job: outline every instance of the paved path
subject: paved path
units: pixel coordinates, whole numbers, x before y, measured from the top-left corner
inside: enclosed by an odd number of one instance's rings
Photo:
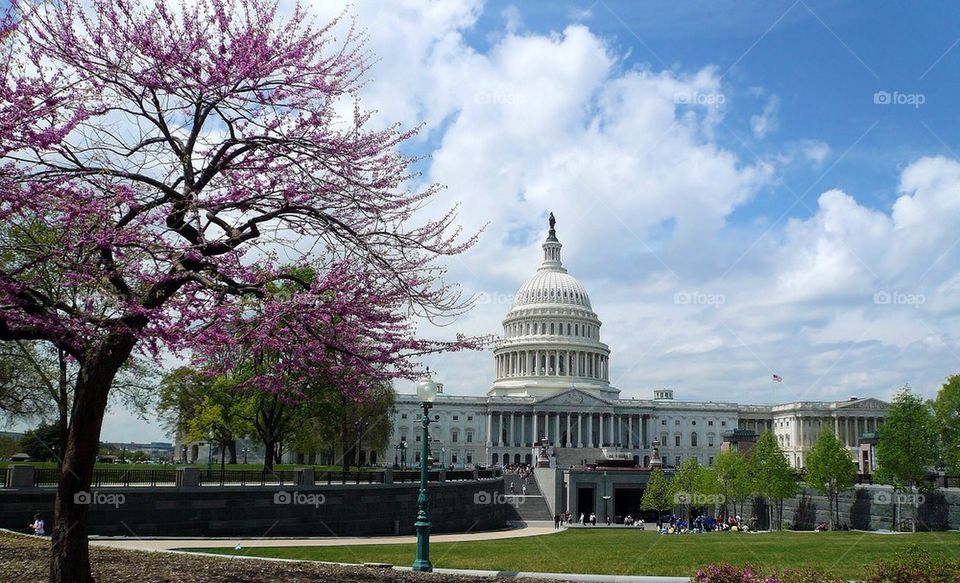
[[[182,548],[217,548],[230,547],[238,544],[244,547],[330,546],[385,544],[409,544],[416,543],[416,535],[410,536],[362,537],[339,538],[335,537],[289,538],[166,538],[94,537],[90,537],[90,544],[120,548],[143,550],[168,550]],[[542,535],[558,532],[551,524],[536,523],[520,528],[492,531],[450,534],[432,534],[430,539],[432,543],[492,540]]]

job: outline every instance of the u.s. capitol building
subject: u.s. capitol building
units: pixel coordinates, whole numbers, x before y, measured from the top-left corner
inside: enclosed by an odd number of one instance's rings
[[[431,411],[431,454],[447,466],[533,464],[534,446],[546,440],[559,466],[578,465],[598,458],[602,448],[619,448],[643,467],[650,465],[653,440],[659,440],[659,455],[665,467],[676,466],[692,456],[708,465],[719,452],[723,434],[732,430],[773,431],[792,466],[801,467],[821,428],[831,428],[852,451],[862,471],[869,471],[874,461],[858,447],[861,434],[874,431],[885,415],[887,403],[870,397],[828,402],[796,402],[772,405],[748,405],[731,402],[700,402],[676,400],[672,389],[654,389],[650,398],[622,398],[609,379],[611,349],[601,339],[602,323],[584,286],[563,267],[553,215],[544,245],[542,264],[520,287],[503,322],[503,336],[493,349],[494,381],[486,396],[457,396],[448,390],[438,396]],[[409,463],[419,462],[420,408],[416,395],[399,394],[397,400],[391,448],[405,441]],[[395,451],[380,453],[392,461]]]

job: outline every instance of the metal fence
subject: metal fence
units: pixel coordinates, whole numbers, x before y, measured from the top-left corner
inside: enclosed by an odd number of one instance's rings
[[[243,486],[252,485],[264,486],[269,485],[299,485],[301,473],[295,470],[207,470],[200,472],[200,485],[218,485],[222,486],[237,485]]]
[[[177,485],[177,472],[176,468],[150,469],[129,469],[95,468],[91,483],[91,487],[114,486],[150,486]],[[59,481],[61,470],[57,468],[34,468],[34,485],[38,487],[56,487]]]

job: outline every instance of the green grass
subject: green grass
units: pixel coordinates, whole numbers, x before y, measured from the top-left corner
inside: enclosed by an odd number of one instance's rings
[[[572,529],[558,534],[486,541],[431,544],[431,559],[436,567],[492,570],[678,576],[692,576],[700,565],[724,561],[740,565],[748,563],[766,569],[815,567],[847,579],[862,578],[865,567],[913,545],[954,558],[960,557],[960,533],[874,534],[855,532],[792,532],[751,534],[717,533],[698,535],[659,535],[651,531]],[[354,563],[375,562],[410,565],[415,557],[415,544],[383,544],[306,547],[187,549],[193,551],[236,555]]]

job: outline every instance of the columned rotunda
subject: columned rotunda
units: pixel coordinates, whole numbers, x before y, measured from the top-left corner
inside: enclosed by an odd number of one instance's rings
[[[632,458],[639,467],[650,467],[654,440],[658,441],[663,467],[677,467],[691,456],[706,466],[713,462],[724,439],[767,430],[773,431],[792,465],[800,468],[821,427],[838,430],[863,471],[871,471],[873,451],[861,449],[861,433],[876,429],[886,411],[887,403],[871,398],[831,402],[806,402],[771,405],[742,405],[728,401],[675,401],[672,388],[652,389],[652,398],[620,398],[621,391],[610,384],[610,348],[600,340],[602,324],[585,287],[563,266],[555,219],[551,214],[540,267],[520,286],[502,323],[504,334],[493,350],[493,382],[485,396],[458,396],[448,391],[438,396],[431,413],[431,453],[441,464],[454,466],[532,464],[538,444],[547,443],[554,467],[580,466],[602,457],[604,448],[615,448],[621,458]],[[395,460],[402,442],[408,443],[408,464],[419,463],[419,404],[415,395],[401,394],[397,399],[391,451],[378,452],[377,459]],[[724,394],[735,395],[735,386]]]

